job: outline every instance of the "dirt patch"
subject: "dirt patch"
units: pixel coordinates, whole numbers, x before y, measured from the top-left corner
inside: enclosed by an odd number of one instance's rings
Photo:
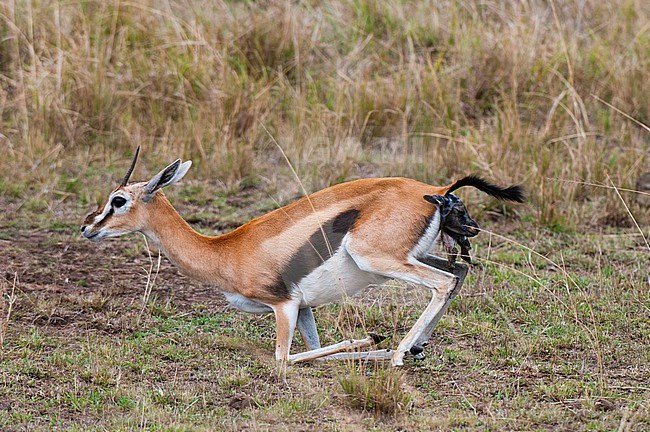
[[[2,277],[10,283],[17,275],[19,292],[19,299],[15,308],[16,319],[36,325],[63,326],[92,322],[98,310],[116,308],[120,305],[132,308],[141,305],[149,271],[156,272],[157,252],[147,253],[142,240],[136,236],[109,240],[98,244],[58,231],[41,230],[28,233],[8,233],[13,240],[0,240],[0,255],[3,259]],[[222,295],[215,289],[195,282],[183,276],[163,257],[151,295],[158,305],[172,305],[182,312],[207,308],[216,312],[222,311],[227,305]]]

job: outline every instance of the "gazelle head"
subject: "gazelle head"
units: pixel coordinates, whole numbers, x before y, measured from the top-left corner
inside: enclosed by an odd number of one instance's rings
[[[87,215],[81,228],[82,235],[93,241],[99,241],[106,238],[115,237],[144,229],[147,223],[148,207],[159,190],[181,180],[191,166],[191,161],[182,162],[178,159],[158,173],[150,180],[146,182],[137,182],[129,183],[129,179],[135,167],[139,153],[140,147],[138,147],[132,162],[120,185],[111,192],[106,203],[94,212]]]

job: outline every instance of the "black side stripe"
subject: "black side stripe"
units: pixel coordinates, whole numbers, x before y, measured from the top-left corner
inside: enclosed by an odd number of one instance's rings
[[[339,248],[344,237],[353,227],[359,215],[359,210],[353,209],[344,212],[327,221],[310,236],[309,240],[296,251],[287,264],[276,278],[276,283],[267,288],[277,297],[289,299],[291,295],[291,287],[296,284],[324,262],[333,256]]]

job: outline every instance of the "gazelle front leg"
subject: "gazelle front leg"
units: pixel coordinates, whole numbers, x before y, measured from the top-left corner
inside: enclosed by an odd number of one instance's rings
[[[299,301],[293,299],[288,301],[271,306],[275,314],[276,324],[276,360],[282,363],[286,363],[289,358],[289,354],[299,314]]]
[[[299,310],[297,321],[297,327],[306,346],[308,351],[320,348],[320,341],[311,307],[306,307]]]
[[[320,348],[320,341],[311,307],[304,307],[299,310],[296,326],[302,337],[305,344],[310,350]],[[263,303],[247,298],[240,294],[234,293],[223,293],[229,304],[239,310],[250,313],[264,314],[274,312],[273,308]]]

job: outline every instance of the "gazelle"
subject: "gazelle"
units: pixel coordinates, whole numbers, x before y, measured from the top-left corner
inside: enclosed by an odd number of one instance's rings
[[[212,285],[224,294],[230,304],[245,312],[275,314],[277,335],[275,355],[278,361],[292,362],[315,358],[351,348],[371,345],[377,338],[352,341],[321,348],[311,308],[352,296],[372,284],[379,284],[391,278],[422,285],[430,289],[434,295],[420,318],[395,351],[385,351],[378,357],[390,356],[393,366],[402,365],[405,354],[426,340],[458,290],[468,269],[463,263],[455,270],[428,255],[441,233],[443,210],[447,212],[451,192],[463,186],[472,186],[498,199],[524,202],[521,186],[499,187],[473,176],[463,178],[448,186],[438,187],[403,178],[362,179],[329,187],[251,221],[229,233],[214,237],[199,234],[189,226],[167,200],[162,189],[181,180],[190,168],[191,161],[176,160],[148,181],[128,183],[139,155],[139,146],[130,167],[119,186],[111,192],[105,205],[87,216],[80,230],[87,239],[97,241],[139,231],[160,249],[187,276]],[[290,356],[291,342],[297,327],[310,351]],[[468,223],[465,236],[477,235],[479,229]]]

